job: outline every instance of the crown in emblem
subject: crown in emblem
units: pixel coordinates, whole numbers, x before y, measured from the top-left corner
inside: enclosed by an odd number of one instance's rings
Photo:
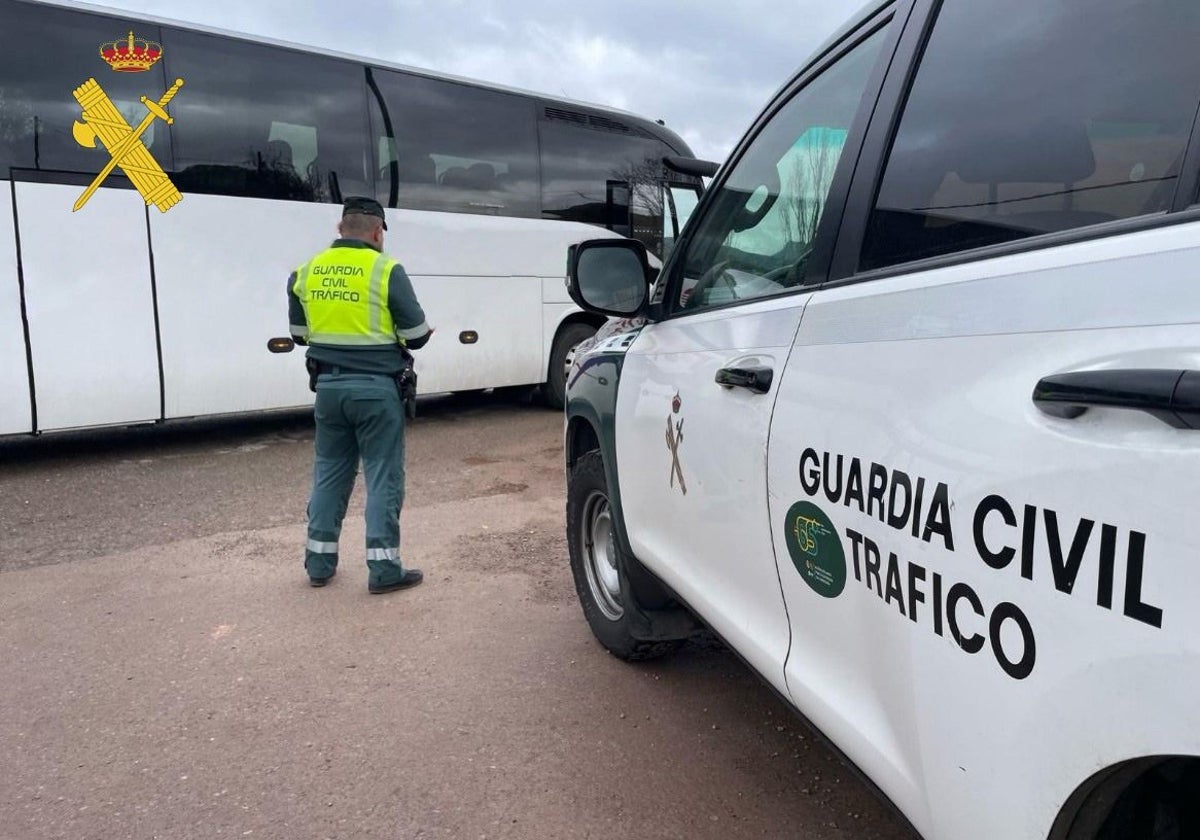
[[[121,72],[140,72],[148,70],[161,57],[163,50],[160,44],[141,38],[135,38],[131,30],[127,38],[104,43],[100,47],[100,56],[113,70]]]

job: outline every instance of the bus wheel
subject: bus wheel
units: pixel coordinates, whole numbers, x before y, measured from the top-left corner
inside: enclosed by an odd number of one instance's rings
[[[632,588],[626,578],[628,568],[637,561],[622,554],[614,532],[614,514],[609,499],[602,455],[597,449],[581,456],[569,472],[567,494],[567,534],[570,563],[576,589],[586,620],[597,639],[614,655],[623,660],[637,661],[655,658],[674,651],[682,644],[682,639],[648,640],[635,637],[631,631],[631,620],[625,599],[632,596]]]
[[[552,408],[561,409],[565,406],[566,383],[571,351],[580,343],[596,334],[597,328],[584,322],[573,322],[561,328],[555,338],[552,347],[546,381],[543,391],[545,400]]]

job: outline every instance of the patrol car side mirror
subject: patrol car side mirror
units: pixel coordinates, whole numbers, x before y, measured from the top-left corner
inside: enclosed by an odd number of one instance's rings
[[[627,317],[639,314],[647,302],[650,272],[645,245],[635,240],[615,239],[587,240],[569,247],[568,254],[568,291],[573,301],[583,309],[598,314]]]

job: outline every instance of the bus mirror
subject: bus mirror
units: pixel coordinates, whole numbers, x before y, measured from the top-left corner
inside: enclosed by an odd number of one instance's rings
[[[688,157],[671,155],[663,157],[662,162],[670,170],[682,174],[700,177],[714,177],[719,169],[719,163]]]
[[[646,302],[650,274],[645,246],[636,240],[604,239],[591,240],[571,246],[568,253],[568,290],[572,299],[583,309],[599,314],[628,317],[639,314]]]
[[[268,340],[267,349],[273,353],[284,353],[291,352],[295,346],[293,339],[286,337],[275,337]]]

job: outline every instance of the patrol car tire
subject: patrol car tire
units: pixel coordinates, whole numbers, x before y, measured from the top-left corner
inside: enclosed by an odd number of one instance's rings
[[[567,376],[566,368],[569,355],[577,345],[595,335],[598,327],[582,322],[573,322],[560,329],[552,345],[546,382],[543,390],[545,402],[554,409],[562,409],[565,404]]]
[[[661,640],[638,639],[631,633],[631,620],[625,600],[634,594],[629,583],[628,570],[638,562],[622,552],[615,535],[614,513],[609,498],[603,458],[599,450],[592,450],[577,460],[568,476],[566,521],[569,555],[576,591],[586,619],[594,635],[609,652],[624,661],[640,661],[656,658],[675,651],[683,643],[683,639]]]

